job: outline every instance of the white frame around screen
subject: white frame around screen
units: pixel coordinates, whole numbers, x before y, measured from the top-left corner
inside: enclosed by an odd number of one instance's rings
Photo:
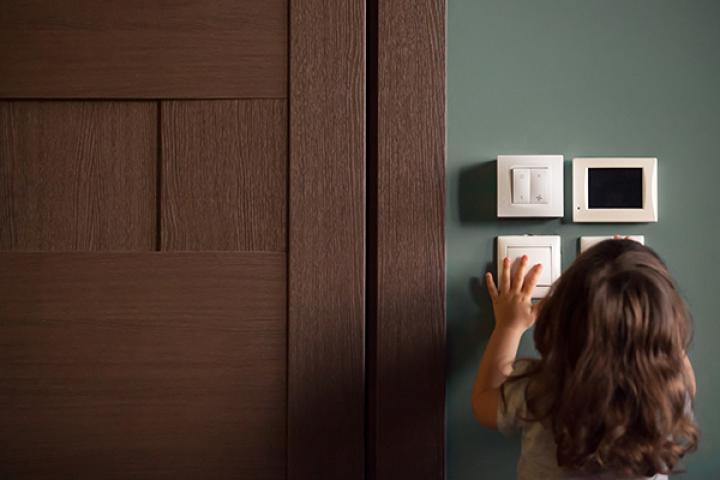
[[[589,157],[573,158],[573,222],[658,222],[657,158],[607,157],[597,158]],[[589,168],[642,168],[643,176],[643,208],[637,209],[588,209],[588,172]]]

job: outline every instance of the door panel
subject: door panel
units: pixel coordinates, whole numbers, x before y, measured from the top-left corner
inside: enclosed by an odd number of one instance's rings
[[[162,101],[161,125],[162,145],[162,250],[239,250],[282,251],[286,249],[287,160],[287,109],[285,100],[221,100],[215,101]]]
[[[156,242],[155,193],[157,156],[157,102],[129,102],[75,101],[65,102],[37,101],[0,101],[0,250],[83,251],[118,250],[153,250]]]
[[[0,281],[0,470],[2,478],[234,478],[279,479],[285,475],[286,395],[286,260],[284,253],[1,253]]]
[[[3,6],[0,16],[0,369],[0,478],[159,478],[364,479],[365,297],[365,113],[364,0],[287,0],[74,1],[24,0]]]
[[[53,0],[3,1],[0,17],[0,97],[24,98],[192,98],[287,97],[287,0],[188,0],[171,2],[139,0],[78,0],[70,2],[57,2]]]

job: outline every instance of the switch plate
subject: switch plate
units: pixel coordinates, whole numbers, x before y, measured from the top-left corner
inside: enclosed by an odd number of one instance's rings
[[[516,268],[516,260],[524,255],[529,256],[528,268],[537,263],[543,263],[543,272],[533,292],[532,298],[542,298],[548,293],[553,282],[557,280],[561,273],[561,241],[560,236],[545,236],[524,235],[520,236],[497,236],[498,283],[500,279],[503,258],[506,256],[510,257],[513,267]]]
[[[596,244],[604,240],[611,239],[615,236],[612,235],[610,236],[584,236],[580,237],[580,253],[582,253]],[[645,246],[645,239],[643,235],[636,235],[634,236],[629,236],[629,239],[636,241]],[[619,235],[623,238],[625,238],[625,235]]]
[[[498,155],[497,160],[497,217],[562,217],[564,213],[563,174],[564,157],[560,155]],[[524,186],[519,188],[515,185],[518,175],[527,170],[532,174],[529,189],[529,198],[528,203],[517,201]]]

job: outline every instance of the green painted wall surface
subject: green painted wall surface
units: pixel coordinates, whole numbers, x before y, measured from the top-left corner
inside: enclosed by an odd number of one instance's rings
[[[449,354],[447,401],[447,467],[449,480],[513,479],[520,440],[484,430],[473,422],[469,402],[472,380],[492,324],[490,308],[486,292],[473,293],[473,283],[494,261],[494,237],[503,234],[561,234],[564,267],[575,258],[579,235],[644,234],[647,242],[665,258],[695,315],[695,337],[691,352],[698,383],[696,414],[702,429],[701,449],[687,460],[685,479],[720,479],[720,255],[718,251],[720,232],[720,0],[448,0],[447,306]],[[572,224],[569,203],[571,194],[570,161],[573,156],[656,156],[659,160],[659,222],[654,224]],[[565,219],[498,220],[495,215],[495,156],[499,154],[565,154]],[[532,338],[526,333],[520,353],[532,354]]]

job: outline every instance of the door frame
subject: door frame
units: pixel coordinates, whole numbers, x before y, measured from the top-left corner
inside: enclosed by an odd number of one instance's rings
[[[365,397],[365,5],[365,0],[290,0],[289,126],[288,401],[287,479],[339,479],[360,480],[364,479]]]
[[[413,3],[368,0],[368,306],[367,311],[368,399],[367,478],[375,480],[406,478],[434,480],[445,478],[445,360],[446,356],[444,215],[445,211],[445,30],[446,0],[427,0]]]
[[[445,270],[444,220],[445,210],[445,0],[406,3],[377,0],[290,0],[289,177],[288,444],[287,479],[443,479],[445,474]]]

